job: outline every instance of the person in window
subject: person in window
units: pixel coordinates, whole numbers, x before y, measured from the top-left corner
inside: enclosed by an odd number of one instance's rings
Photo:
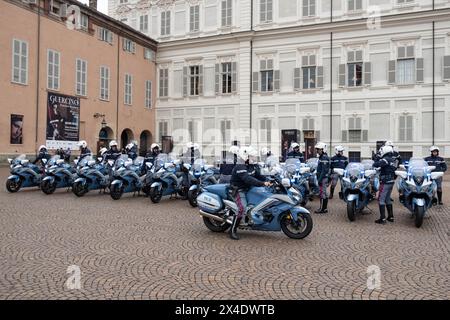
[[[435,166],[435,168],[432,172],[446,172],[447,170],[447,166],[445,161],[444,158],[440,157],[439,154],[440,149],[436,146],[432,146],[430,149],[431,154],[430,156],[425,158],[424,160],[428,163],[429,166]],[[442,182],[443,178],[442,177],[440,178],[435,180],[437,185],[437,195],[438,199],[433,199],[434,203],[438,202],[439,205],[443,205],[442,198]]]

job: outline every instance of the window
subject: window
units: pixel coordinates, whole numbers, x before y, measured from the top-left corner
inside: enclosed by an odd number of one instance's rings
[[[112,44],[113,40],[113,35],[111,31],[107,29],[100,27],[98,33],[99,31],[99,40],[107,42],[111,44]]]
[[[405,4],[414,3],[415,0],[397,0],[397,4]]]
[[[273,91],[274,87],[273,88],[274,80],[273,61],[272,59],[268,59],[266,60],[262,60],[260,61],[261,83],[261,92],[266,92]]]
[[[161,36],[171,35],[170,34],[170,16],[171,12],[169,11],[165,11],[161,12]]]
[[[198,121],[194,120],[190,120],[189,122],[188,120],[188,129],[189,137],[190,141],[199,141],[198,134]]]
[[[271,136],[272,124],[271,119],[261,119],[260,122],[260,142],[268,145],[271,144]]]
[[[226,63],[222,63],[221,66],[222,70],[221,74],[222,84],[222,93],[226,94],[228,93],[232,93],[232,65],[231,61]]]
[[[152,61],[155,61],[155,52],[152,50],[148,48],[144,48],[144,59]]]
[[[272,22],[273,18],[273,0],[260,0],[260,22],[263,23],[267,23]]]
[[[316,0],[303,0],[303,17],[312,17],[316,15]]]
[[[28,76],[28,43],[23,41],[14,39],[13,41],[12,60],[12,82],[22,84],[27,84]]]
[[[120,5],[121,4],[128,3],[128,0],[119,0]]]
[[[358,11],[362,10],[362,0],[348,0],[348,11]]]
[[[413,116],[407,115],[409,116],[400,116],[399,119],[399,140],[402,141],[412,141],[413,139]]]
[[[413,84],[415,81],[415,50],[414,46],[400,46],[398,49],[397,71],[398,69],[397,78],[397,84]]]
[[[149,80],[147,80],[145,84],[145,107],[147,108],[151,108],[152,106],[152,82]]]
[[[349,124],[348,129],[349,127],[348,140],[350,142],[362,142],[362,118],[358,117],[348,118],[349,123],[347,124]]]
[[[221,15],[222,27],[226,27],[231,26],[232,22],[232,0],[222,0],[221,5]]]
[[[81,29],[87,31],[88,29],[89,22],[87,21],[89,20],[87,15],[83,14],[81,14],[80,25]]]
[[[135,53],[136,49],[136,45],[135,42],[131,41],[130,39],[124,38],[123,41],[123,50],[131,53]]]
[[[109,68],[105,66],[101,66],[100,69],[100,99],[103,100],[107,101],[109,100],[109,96],[110,76],[110,70]]]
[[[200,81],[199,66],[190,66],[190,71],[189,75],[190,79],[190,95],[193,96],[199,95],[199,85]]]
[[[302,67],[303,79],[303,83],[302,85],[303,89],[312,89],[316,88],[316,56],[314,55],[306,55],[302,57]]]
[[[87,94],[87,61],[80,59],[76,59],[76,95],[86,96]]]
[[[160,69],[159,72],[159,96],[162,97],[168,97],[168,82],[169,84],[168,77],[168,69]]]
[[[48,59],[47,75],[48,77],[47,88],[53,90],[59,90],[60,86],[60,53],[56,51],[49,49],[48,52]]]
[[[50,3],[50,13],[60,16],[61,10],[61,3],[59,1],[55,0],[51,0]]]
[[[361,152],[349,151],[349,162],[361,162]]]
[[[124,104],[128,105],[132,105],[132,75],[126,74],[125,74],[125,78],[124,95]]]
[[[347,71],[348,77],[348,87],[362,86],[363,70],[363,51],[361,50],[352,50],[348,52],[348,63],[347,67],[348,73]]]
[[[121,22],[126,24],[128,22],[128,18],[121,18],[120,20]]]
[[[195,5],[190,7],[190,31],[193,32],[199,31],[200,26],[199,25],[199,5]]]
[[[222,138],[222,143],[225,145],[229,145],[231,142],[231,120],[221,120],[220,122],[220,126]]]
[[[163,139],[163,137],[168,135],[168,122],[166,121],[160,121],[159,124],[158,128],[159,134],[159,139],[161,143]]]
[[[144,16],[140,16],[140,28],[139,30],[144,33],[147,33],[148,31],[148,15],[142,15]]]

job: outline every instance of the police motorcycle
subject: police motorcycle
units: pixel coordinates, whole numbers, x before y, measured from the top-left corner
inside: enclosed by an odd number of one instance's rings
[[[190,187],[188,193],[188,198],[189,204],[193,207],[197,207],[197,198],[198,194],[202,192],[203,188],[207,186],[217,184],[220,179],[220,170],[212,165],[208,165],[204,159],[195,159],[194,163],[190,172]]]
[[[41,177],[42,169],[38,166],[34,164],[30,163],[25,154],[23,154],[13,159],[8,159],[8,163],[10,164],[10,171],[11,175],[7,178],[6,183],[6,187],[9,192],[13,193],[18,191],[22,188],[39,186],[41,181]]]
[[[362,213],[363,209],[367,207],[370,199],[370,185],[372,177],[376,175],[377,171],[373,169],[366,169],[362,163],[350,162],[345,169],[334,168],[334,173],[338,174],[340,178],[341,190],[339,193],[339,197],[347,203],[347,216],[350,221],[355,221],[356,215],[358,213]]]
[[[105,190],[109,186],[110,180],[109,172],[114,162],[111,160],[105,164],[97,163],[92,156],[87,156],[77,163],[77,177],[73,183],[72,187],[72,191],[76,196],[81,197],[83,196],[91,190]],[[97,174],[100,173],[105,177],[103,181],[100,175]],[[97,160],[101,161],[102,157]]]
[[[145,158],[139,155],[135,160],[131,160],[126,154],[122,154],[115,162],[114,167],[112,173],[113,177],[112,181],[109,186],[111,198],[115,200],[119,200],[124,193],[138,192],[142,189],[145,176],[141,176],[141,167]]]
[[[150,200],[154,203],[159,203],[163,196],[168,196],[179,195],[182,200],[187,200],[189,188],[189,181],[188,173],[191,167],[190,163],[184,163],[179,159],[172,155],[164,154],[163,153],[158,155],[155,161],[155,172],[153,176],[153,182],[150,188],[149,194]]]
[[[373,168],[374,160],[370,160],[366,159],[361,161],[362,165],[364,166],[364,170],[376,170],[376,173],[371,177],[370,182],[370,197],[369,201],[371,201],[375,199],[376,198],[376,194],[379,190],[380,185],[380,181],[379,174],[380,168]]]
[[[434,180],[441,178],[443,176],[443,172],[431,172],[436,168],[433,166],[428,166],[427,162],[420,158],[411,158],[408,164],[399,166],[406,171],[399,170],[394,173],[400,178],[397,182],[397,187],[399,192],[403,198],[402,204],[412,213],[411,217],[415,219],[415,225],[418,229],[422,226],[424,217],[427,213],[427,211],[432,205],[432,200],[437,188],[436,182]]]
[[[263,231],[281,231],[287,236],[294,239],[302,239],[309,235],[313,227],[313,222],[311,217],[309,211],[297,204],[297,200],[293,196],[292,185],[289,179],[281,177],[277,175],[271,179],[273,183],[271,187],[251,187],[246,196],[248,205],[245,216],[238,229],[243,229]],[[227,184],[218,184],[207,186],[204,191],[197,198],[198,205],[200,214],[206,227],[214,232],[224,232],[231,226],[234,215],[238,213],[238,208],[235,202],[232,200],[230,186]]]
[[[308,181],[309,189],[310,193],[309,194],[309,201],[313,201],[313,196],[318,196],[320,191],[318,182],[316,174],[316,172],[318,165],[319,159],[317,158],[311,158],[306,161],[306,165],[310,168],[310,173]]]
[[[40,187],[43,192],[48,195],[54,193],[56,189],[63,188],[70,188],[77,176],[75,168],[69,164],[65,162],[65,160],[60,158],[60,155],[53,155],[47,162],[46,159],[41,160],[45,163],[45,176],[41,179]]]
[[[309,190],[309,179],[311,178],[310,167],[301,163],[299,159],[287,159],[284,166],[284,171],[285,171],[284,175],[291,180],[292,186],[294,189],[298,191],[298,203],[304,207],[307,203],[309,196],[310,191]]]

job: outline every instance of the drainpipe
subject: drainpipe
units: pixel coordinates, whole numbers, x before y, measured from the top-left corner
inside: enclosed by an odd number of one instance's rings
[[[252,88],[253,84],[253,40],[254,39],[250,40],[250,86],[249,91],[250,89],[249,107],[249,111],[250,115],[249,119],[250,123],[249,125],[250,131],[250,143],[252,143],[252,132],[253,124],[252,126],[253,118],[252,114],[253,100],[253,92]],[[251,22],[250,31],[253,31],[253,13],[254,15],[253,8],[253,0],[251,0]]]
[[[333,123],[332,119],[333,113],[333,105],[332,107],[333,99],[333,50],[333,32],[331,32],[330,35],[330,85],[330,133],[330,145],[329,143],[330,149],[330,153],[331,155],[332,145],[332,137]]]
[[[432,145],[436,144],[435,143],[435,21],[433,21],[432,24],[432,47],[433,45],[432,54],[432,104]],[[433,8],[434,6],[434,0],[433,2]]]
[[[117,34],[118,39],[117,44],[118,48],[117,49],[117,77],[116,82],[117,80],[116,87],[116,141],[118,141],[119,121],[119,98],[120,70],[120,36],[121,35]]]
[[[38,141],[38,134],[39,112],[39,98],[40,76],[40,51],[41,31],[40,33],[41,27],[41,9],[40,2],[37,6],[38,12],[38,18],[37,39],[37,60],[36,81],[36,108],[35,129],[35,149],[37,149]]]

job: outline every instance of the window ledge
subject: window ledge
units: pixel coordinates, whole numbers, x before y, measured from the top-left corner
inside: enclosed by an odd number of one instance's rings
[[[108,103],[109,102],[111,101],[109,99],[105,99],[99,98],[99,101]]]
[[[347,90],[352,91],[361,91],[365,88],[362,84],[361,86],[349,86],[343,87]]]
[[[10,82],[13,84],[23,86],[28,86],[28,83],[24,83],[13,81]]]
[[[417,85],[415,84],[396,84],[396,86],[400,89],[413,88]]]

